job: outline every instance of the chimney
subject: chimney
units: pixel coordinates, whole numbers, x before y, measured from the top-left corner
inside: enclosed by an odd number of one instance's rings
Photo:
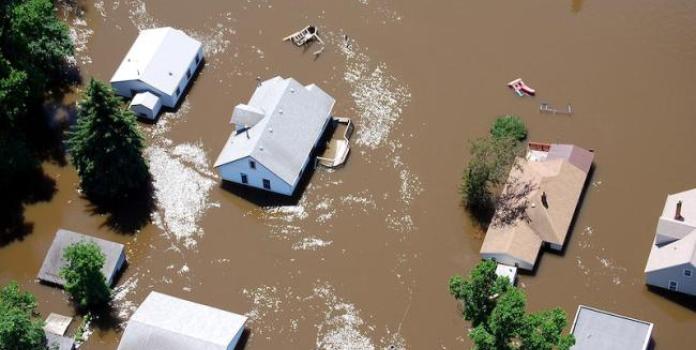
[[[547,210],[548,208],[548,204],[547,197],[545,191],[543,191],[541,197],[541,201],[543,205]]]
[[[684,221],[684,217],[681,214],[682,205],[682,201],[678,201],[676,205],[676,209],[674,219],[678,221]]]

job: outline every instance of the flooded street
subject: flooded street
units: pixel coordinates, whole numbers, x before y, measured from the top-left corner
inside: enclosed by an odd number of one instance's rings
[[[495,116],[515,113],[527,122],[531,141],[572,143],[595,151],[595,167],[564,254],[544,253],[535,274],[519,277],[531,310],[561,306],[572,318],[579,303],[653,322],[655,349],[687,349],[696,342],[694,309],[647,290],[643,272],[666,194],[696,187],[696,107],[693,89],[696,71],[696,3],[688,1],[594,0],[505,2],[483,1],[408,2],[392,0],[312,1],[189,1],[100,0],[84,4],[84,14],[68,16],[77,47],[76,58],[84,79],[109,80],[140,29],[171,25],[202,41],[207,61],[178,109],[164,113],[154,125],[140,123],[148,145],[145,154],[153,176],[157,206],[151,223],[135,234],[116,234],[77,192],[78,177],[73,167],[45,164],[45,173],[56,181],[57,192],[50,201],[28,206],[25,215],[33,230],[22,240],[0,247],[0,284],[14,279],[38,297],[40,313],[75,314],[61,290],[37,284],[35,277],[56,230],[62,227],[126,244],[128,265],[116,288],[117,312],[124,322],[152,289],[249,316],[247,349],[422,349],[469,349],[468,328],[446,286],[451,274],[468,272],[478,261],[482,235],[459,202],[458,181],[468,160],[469,140],[485,135]],[[304,84],[315,83],[336,99],[334,115],[351,118],[355,124],[347,166],[336,170],[316,169],[297,201],[279,201],[249,192],[223,188],[212,164],[234,127],[228,124],[234,105],[248,102],[258,78],[267,79],[277,75],[294,78]],[[317,45],[305,50],[280,39],[310,23],[317,25],[327,48],[315,59]],[[122,330],[114,326],[96,328],[82,349],[116,349]],[[537,90],[536,98],[518,98],[504,84],[520,76]],[[574,112],[572,117],[538,113],[541,101],[561,108],[571,102]]]

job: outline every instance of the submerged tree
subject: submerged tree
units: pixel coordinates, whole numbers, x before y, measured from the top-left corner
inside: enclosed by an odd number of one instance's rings
[[[34,296],[28,292],[24,292],[20,290],[19,285],[15,282],[11,282],[0,290],[0,350],[33,350],[46,349],[46,341],[43,329],[43,321],[36,318],[36,308],[37,304]]]
[[[66,266],[61,269],[60,275],[65,281],[64,287],[71,295],[74,302],[80,307],[86,309],[92,309],[105,306],[111,299],[111,290],[107,283],[102,271],[105,261],[105,257],[101,250],[95,243],[83,241],[68,246],[64,251],[64,258],[67,262]]]
[[[486,260],[477,265],[470,273],[467,279],[457,275],[451,278],[449,284],[450,293],[462,303],[462,311],[464,318],[471,321],[474,328],[470,331],[469,336],[474,343],[476,350],[567,350],[575,343],[574,336],[561,334],[567,324],[566,313],[558,308],[531,314],[526,313],[526,298],[523,291],[513,286],[506,277],[498,277],[495,272],[496,263],[490,260]]]
[[[137,127],[136,119],[132,112],[121,107],[120,102],[111,88],[99,81],[91,79],[83,98],[79,103],[78,109],[77,124],[69,135],[68,145],[74,164],[81,179],[81,187],[87,197],[99,203],[109,203],[127,198],[146,187],[150,180],[149,169],[142,155],[143,139]]]
[[[496,263],[490,260],[485,260],[479,264],[471,271],[466,279],[460,275],[456,275],[451,278],[449,282],[449,293],[462,302],[463,309],[462,312],[465,319],[471,321],[474,327],[485,321],[492,311],[496,303],[495,298],[491,298],[491,296],[499,295],[507,291],[510,287],[510,283],[507,279],[499,278],[496,273]]]
[[[477,217],[485,221],[492,213],[495,203],[495,194],[505,182],[509,172],[516,158],[520,154],[521,150],[519,142],[511,138],[505,137],[501,138],[490,137],[478,139],[471,143],[471,158],[463,175],[460,190],[464,203]]]
[[[522,142],[527,136],[527,129],[523,120],[517,116],[511,115],[506,115],[497,118],[494,122],[490,132],[494,138],[511,138]]]

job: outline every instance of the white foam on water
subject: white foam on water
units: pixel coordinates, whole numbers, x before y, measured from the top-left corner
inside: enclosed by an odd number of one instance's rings
[[[78,15],[70,22],[69,33],[74,46],[74,56],[69,57],[68,60],[82,65],[91,64],[93,59],[88,54],[88,45],[90,37],[93,35],[94,31],[88,27],[87,22]]]
[[[212,206],[209,199],[209,194],[216,182],[207,174],[209,170],[206,166],[199,169],[186,163],[186,157],[178,156],[164,147],[157,145],[151,145],[145,152],[150,166],[158,209],[153,215],[153,222],[165,232],[172,235],[185,246],[190,248],[196,245],[196,238],[203,234],[203,230],[198,226],[198,222],[208,208]],[[181,148],[189,150],[197,146],[189,144]]]
[[[341,51],[346,59],[346,71],[343,79],[349,84],[357,112],[360,118],[355,142],[360,145],[375,149],[387,141],[393,128],[398,122],[401,114],[411,97],[408,88],[387,72],[387,65],[383,63],[372,64],[368,56],[340,44]],[[354,42],[352,48],[357,47]]]
[[[326,307],[324,314],[324,319],[317,327],[316,349],[329,350],[357,349],[374,350],[375,346],[372,340],[366,333],[366,329],[371,332],[374,331],[374,327],[367,326],[365,321],[361,318],[359,310],[353,304],[336,297],[334,289],[327,283],[317,285],[314,289],[314,297],[318,298],[323,301]]]
[[[139,282],[138,273],[136,273],[114,289],[112,303],[117,311],[118,318],[123,325],[137,308],[137,305],[132,301],[128,299],[137,287]]]
[[[159,23],[155,19],[155,18],[148,13],[146,5],[144,1],[140,0],[128,1],[129,9],[129,18],[134,26],[141,31],[145,29],[149,29],[153,28],[160,27]]]
[[[210,170],[211,165],[204,150],[201,142],[193,144],[189,143],[180,144],[174,147],[171,151],[172,155],[177,156],[182,162],[187,163],[194,167],[194,168],[212,178],[217,177],[215,173]]]
[[[296,243],[291,247],[295,250],[309,250],[314,251],[320,248],[322,248],[330,245],[334,242],[330,241],[326,241],[318,238],[312,237],[307,237]]]

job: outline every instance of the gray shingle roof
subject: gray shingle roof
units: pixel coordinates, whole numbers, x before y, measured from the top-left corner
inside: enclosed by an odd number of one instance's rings
[[[56,235],[48,251],[38,274],[38,280],[63,286],[65,282],[59,275],[61,268],[67,264],[63,257],[63,252],[65,248],[75,243],[82,241],[90,241],[99,246],[106,259],[102,271],[108,283],[111,284],[114,276],[122,266],[125,260],[124,246],[121,244],[62,229],[57,231]]]
[[[264,117],[257,123],[241,133],[233,132],[223,148],[215,163],[215,168],[250,156],[290,185],[295,185],[312,150],[321,136],[329,120],[335,100],[314,84],[305,86],[290,77],[286,79],[277,76],[262,83],[255,91],[248,105],[265,113]]]
[[[571,332],[576,337],[576,343],[570,350],[642,350],[646,349],[650,339],[653,326],[652,323],[639,320],[615,314],[605,311],[581,305],[579,305],[575,318]]]
[[[48,350],[74,350],[74,340],[71,338],[50,333],[51,332],[45,332],[46,336],[48,348]]]

